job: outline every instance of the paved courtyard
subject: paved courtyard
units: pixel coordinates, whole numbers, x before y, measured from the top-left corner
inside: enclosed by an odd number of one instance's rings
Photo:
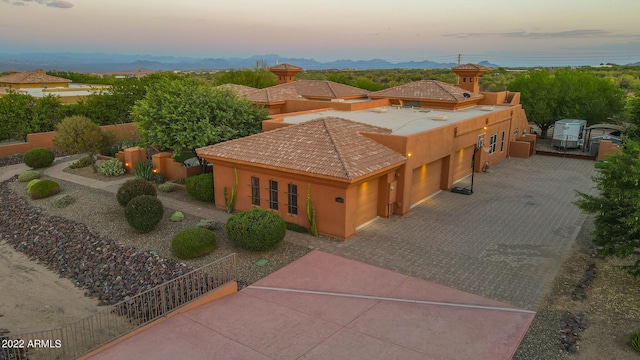
[[[353,238],[341,243],[322,241],[311,243],[324,251],[517,306],[535,311],[540,304],[586,217],[572,203],[576,198],[575,190],[589,192],[593,187],[591,176],[595,174],[593,161],[543,156],[534,156],[528,159],[508,159],[493,167],[490,173],[475,174],[474,195],[468,196],[443,191],[413,208],[408,216],[379,219],[360,230]],[[458,185],[470,183],[469,177]]]

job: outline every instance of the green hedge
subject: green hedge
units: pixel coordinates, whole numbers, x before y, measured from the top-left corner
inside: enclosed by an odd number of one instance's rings
[[[59,184],[52,180],[48,179],[44,179],[37,182],[32,185],[28,191],[32,199],[39,199],[48,197],[60,193],[60,188]]]
[[[24,153],[23,158],[24,163],[28,166],[35,169],[40,168],[44,168],[50,166],[53,162],[55,158],[55,154],[52,150],[48,149],[40,148],[34,148]]]
[[[196,199],[203,201],[212,202],[214,198],[213,187],[213,173],[205,173],[199,175],[193,176],[186,178],[185,183],[186,190],[189,195]]]
[[[156,189],[152,183],[144,179],[138,178],[129,180],[122,184],[118,190],[117,195],[117,200],[120,205],[124,207],[133,199],[136,197],[143,195],[157,196]]]
[[[256,208],[255,209],[235,214],[228,219],[226,226],[226,232],[230,241],[238,246],[248,250],[261,251],[273,248],[283,240],[286,233],[286,226],[285,222],[279,214],[264,209]]]
[[[142,195],[134,198],[128,203],[125,209],[125,217],[130,226],[140,233],[145,233],[149,232],[155,228],[162,218],[164,209],[161,201],[154,196],[148,195]]]
[[[195,227],[197,228],[188,228],[181,231],[172,239],[171,249],[175,256],[181,259],[189,259],[201,256],[211,252],[216,248],[216,237],[214,233],[207,229]]]

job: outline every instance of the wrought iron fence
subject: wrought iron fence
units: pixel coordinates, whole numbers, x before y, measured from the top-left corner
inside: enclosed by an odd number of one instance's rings
[[[102,310],[88,317],[62,327],[50,330],[13,335],[0,336],[0,360],[47,359],[74,359],[87,353],[173,311],[207,293],[236,279],[236,254],[232,254],[218,260]]]

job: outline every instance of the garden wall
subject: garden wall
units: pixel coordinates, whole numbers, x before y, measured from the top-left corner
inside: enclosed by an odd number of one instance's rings
[[[52,139],[56,136],[57,132],[53,131],[51,132],[47,132],[28,134],[26,142],[14,143],[4,145],[0,145],[0,156],[6,156],[16,154],[22,154],[31,149],[39,147],[44,148],[53,148]],[[115,132],[119,140],[131,139],[138,137],[137,129],[134,123],[127,123],[125,124],[100,126],[104,130],[111,130]]]

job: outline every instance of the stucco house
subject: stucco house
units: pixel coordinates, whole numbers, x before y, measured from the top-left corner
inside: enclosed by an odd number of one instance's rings
[[[314,96],[310,93],[290,99],[283,98],[283,109],[294,110],[272,115],[270,119],[263,122],[263,133],[198,149],[197,154],[213,164],[216,207],[224,208],[224,189],[235,185],[235,170],[239,176],[235,210],[239,211],[259,207],[279,212],[287,221],[308,227],[305,204],[308,188],[317,214],[317,225],[320,233],[343,239],[350,238],[358,228],[377,218],[408,214],[412,206],[443,190],[451,189],[454,183],[470,175],[474,149],[482,148],[475,157],[475,171],[499,162],[509,156],[526,158],[534,152],[536,137],[527,133],[528,122],[519,101],[519,94],[510,92],[482,93],[477,91],[478,78],[487,68],[467,64],[453,69],[465,80],[456,85],[430,80],[419,81],[337,102],[321,90]],[[300,82],[299,88],[312,89],[307,82]],[[281,88],[294,85],[296,81],[270,88]],[[327,84],[318,83],[315,89],[326,89]]]

